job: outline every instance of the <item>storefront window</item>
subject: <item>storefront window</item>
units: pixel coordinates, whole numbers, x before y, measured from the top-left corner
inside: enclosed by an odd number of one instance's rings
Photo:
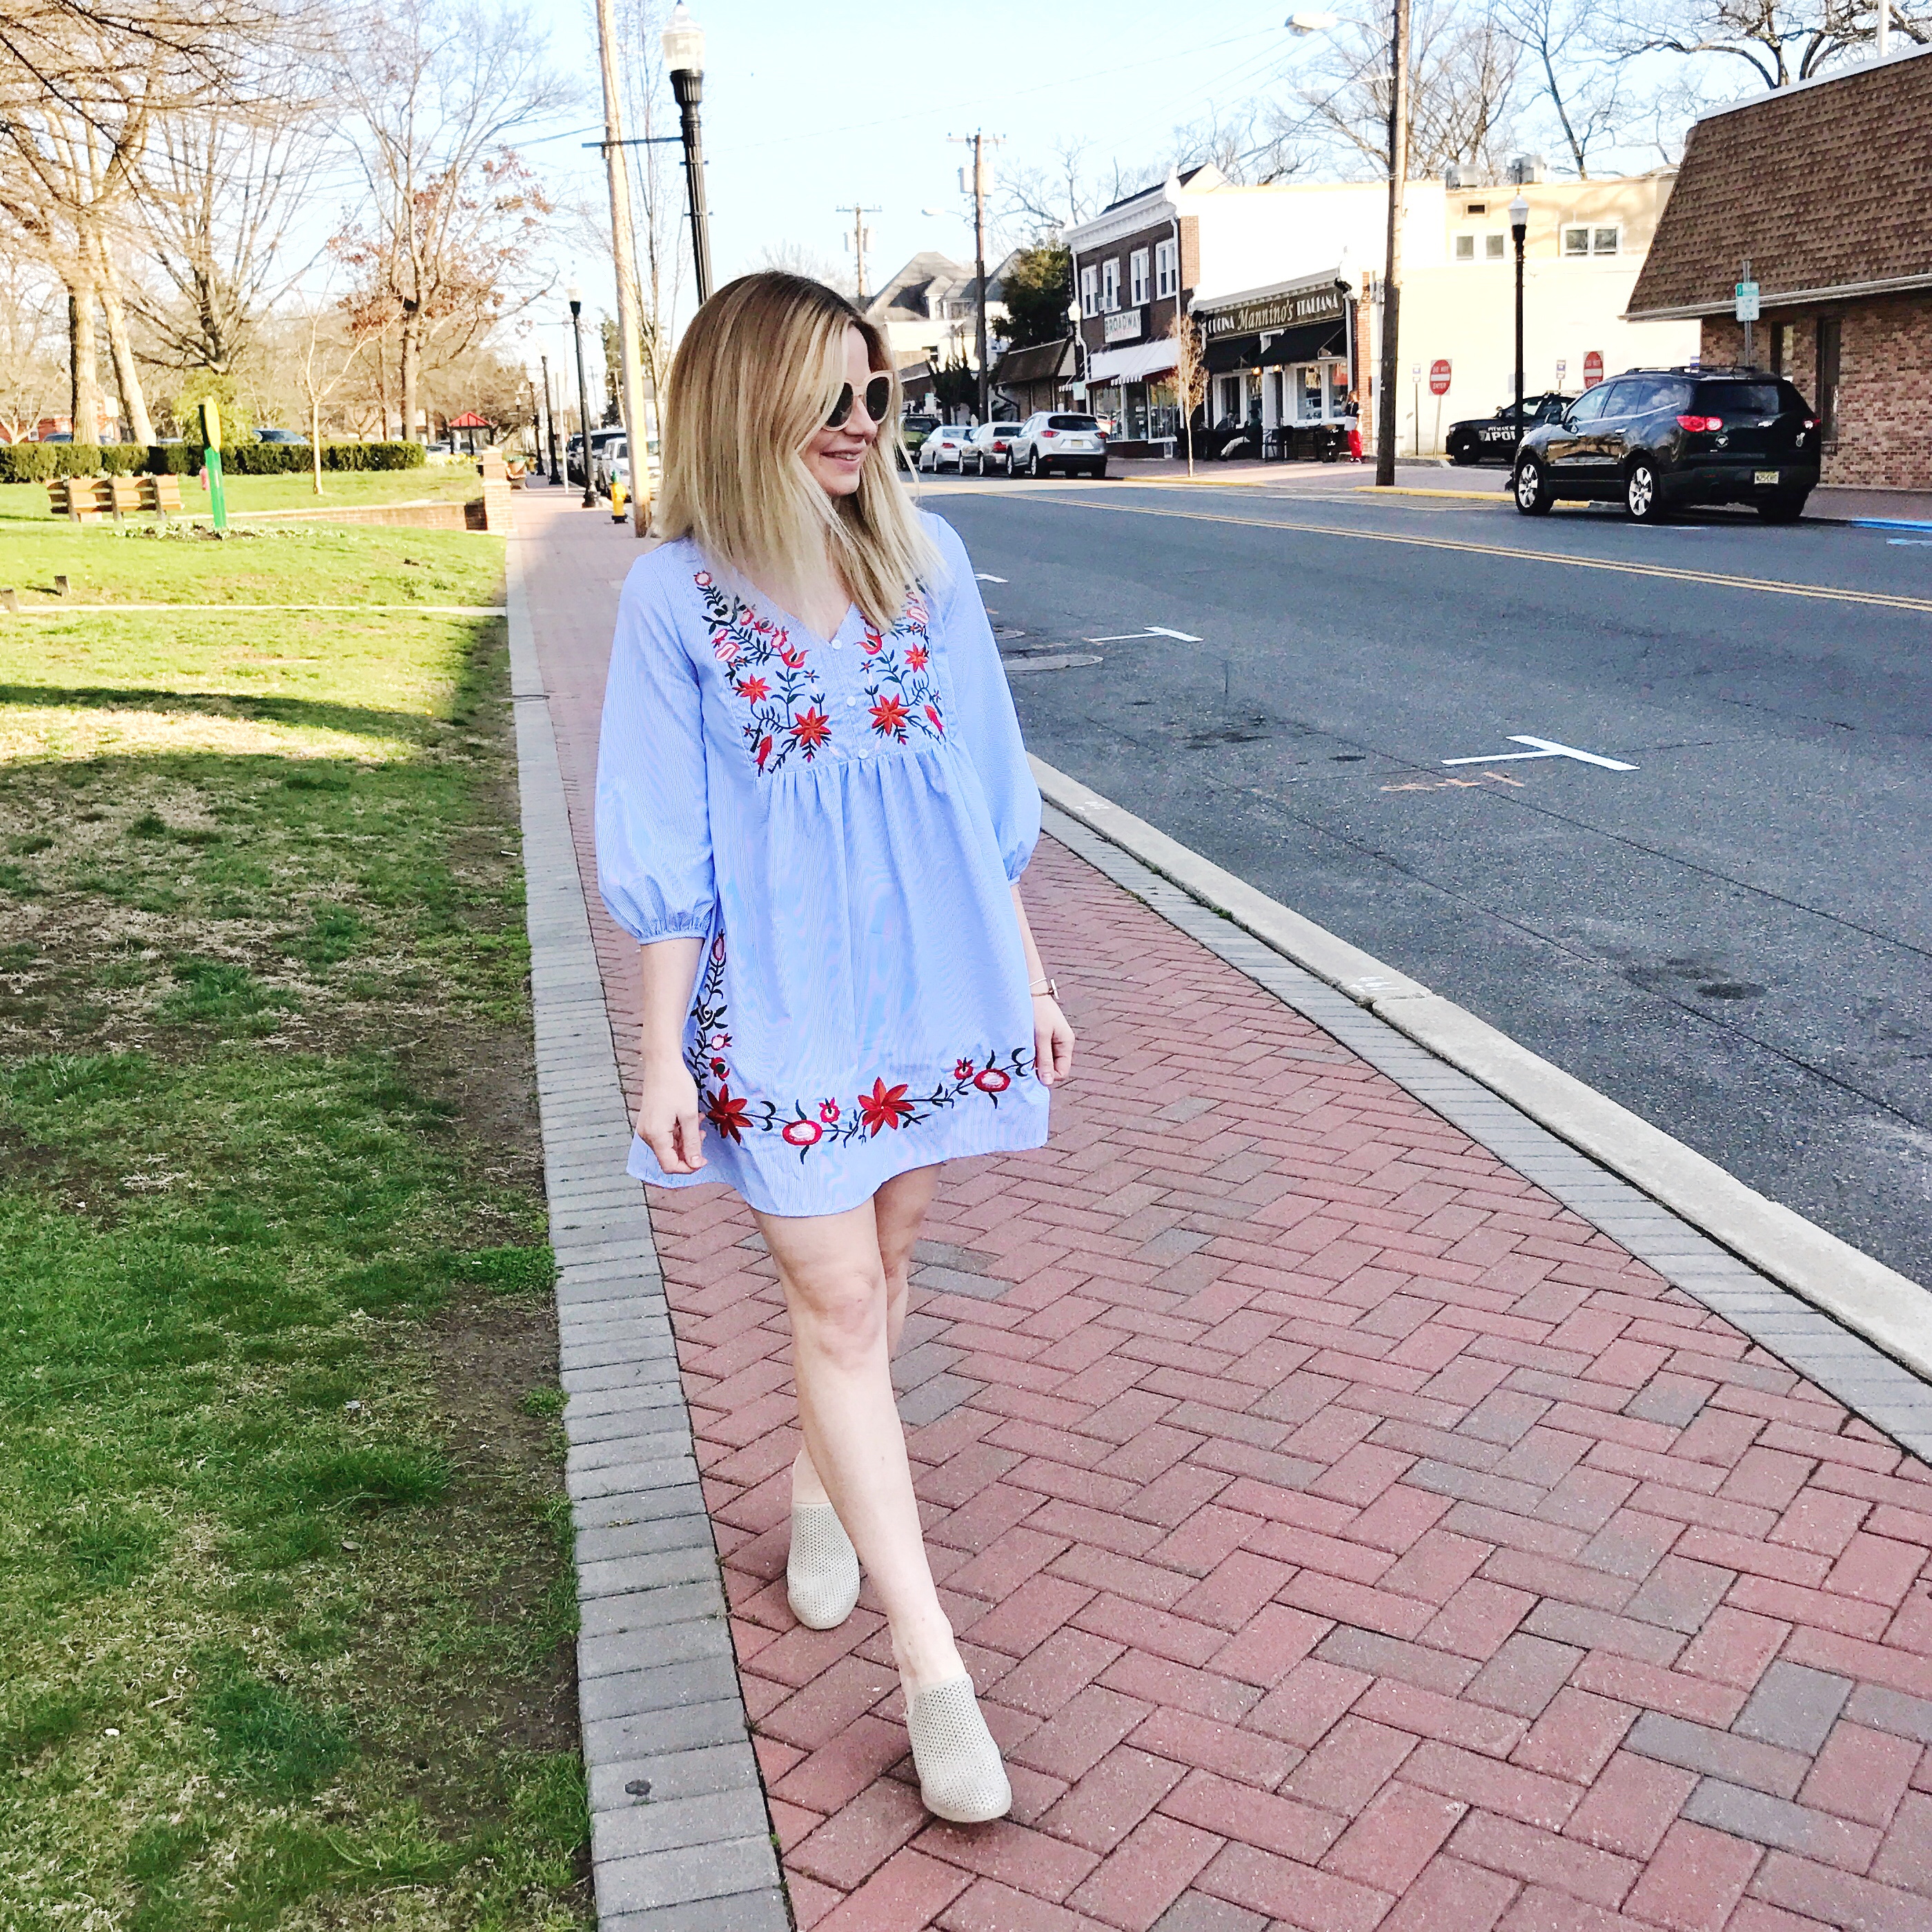
[[[1298,368],[1294,373],[1297,387],[1297,419],[1305,422],[1321,420],[1323,412],[1323,389],[1321,365],[1309,365]]]
[[[1344,415],[1348,388],[1346,362],[1337,361],[1324,364],[1327,379],[1328,413],[1330,418],[1339,418]]]
[[[1177,390],[1172,382],[1149,384],[1147,392],[1149,437],[1157,440],[1178,436],[1180,427]]]

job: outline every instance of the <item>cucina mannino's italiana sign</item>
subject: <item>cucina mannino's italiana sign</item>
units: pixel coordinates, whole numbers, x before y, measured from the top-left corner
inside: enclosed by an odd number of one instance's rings
[[[1340,284],[1330,280],[1312,286],[1259,297],[1224,308],[1201,308],[1197,312],[1208,337],[1250,334],[1341,318],[1346,292]]]

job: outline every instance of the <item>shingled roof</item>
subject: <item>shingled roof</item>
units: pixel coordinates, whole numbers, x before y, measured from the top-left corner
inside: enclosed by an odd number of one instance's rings
[[[1766,307],[1932,287],[1932,48],[1876,65],[1867,64],[1708,115],[1693,128],[1678,176],[1627,308],[1631,320],[1688,317],[1730,311],[1742,261],[1748,256]]]

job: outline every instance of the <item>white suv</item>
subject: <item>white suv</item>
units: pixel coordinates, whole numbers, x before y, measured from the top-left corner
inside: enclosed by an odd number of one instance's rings
[[[1010,473],[1023,470],[1029,477],[1044,477],[1056,470],[1066,475],[1081,472],[1101,478],[1107,475],[1106,436],[1093,416],[1045,412],[1034,414],[1027,420],[1007,446]]]

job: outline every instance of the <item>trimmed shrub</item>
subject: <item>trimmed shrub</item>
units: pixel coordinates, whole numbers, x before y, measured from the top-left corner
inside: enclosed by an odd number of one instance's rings
[[[149,452],[142,446],[22,442],[0,446],[0,482],[38,482],[61,477],[138,473],[146,467]]]
[[[139,473],[193,476],[202,466],[203,452],[199,443],[184,442],[146,446],[130,444],[103,446],[34,442],[0,444],[0,483],[45,482],[57,477]],[[393,470],[421,467],[426,459],[423,446],[411,442],[326,442],[322,450],[323,470],[333,472]],[[308,446],[249,442],[223,449],[224,473],[233,476],[307,473],[311,469],[311,453]]]

